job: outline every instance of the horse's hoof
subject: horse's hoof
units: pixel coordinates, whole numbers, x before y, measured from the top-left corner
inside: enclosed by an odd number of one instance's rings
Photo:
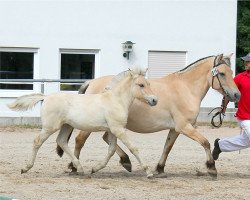
[[[132,172],[132,165],[130,160],[129,157],[123,157],[120,159],[120,163],[127,171]]]
[[[29,170],[22,169],[21,170],[21,174],[25,173]]]
[[[166,166],[162,166],[158,164],[155,171],[159,174],[165,173],[164,172],[164,167]]]

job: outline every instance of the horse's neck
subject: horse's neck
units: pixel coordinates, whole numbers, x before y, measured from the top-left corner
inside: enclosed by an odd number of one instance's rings
[[[181,79],[185,81],[187,86],[189,87],[191,93],[197,97],[199,97],[201,102],[204,97],[210,88],[208,80],[208,74],[211,73],[211,69],[213,64],[211,60],[209,60],[195,67],[189,71],[185,72],[180,75]]]
[[[115,87],[112,90],[113,95],[118,99],[116,100],[120,102],[119,103],[123,104],[123,107],[126,109],[128,109],[132,103],[135,98],[134,97],[132,94],[131,89],[132,89],[131,84],[132,79],[130,77],[126,77]]]

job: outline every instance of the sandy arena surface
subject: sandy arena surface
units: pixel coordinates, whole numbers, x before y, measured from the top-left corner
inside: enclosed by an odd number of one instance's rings
[[[127,172],[119,163],[119,159],[117,155],[112,157],[106,168],[92,175],[90,173],[92,166],[103,159],[108,149],[106,144],[102,139],[102,133],[93,133],[89,138],[80,157],[81,164],[84,168],[85,172],[84,176],[69,175],[67,167],[69,160],[66,154],[63,158],[59,158],[55,152],[57,133],[53,135],[44,143],[39,152],[34,166],[27,174],[21,174],[20,171],[30,156],[33,140],[39,132],[39,129],[33,129],[15,128],[12,127],[8,128],[0,128],[0,196],[10,197],[22,200],[36,199],[41,200],[46,199],[59,200],[102,199],[185,199],[199,200],[202,199],[230,199],[245,200],[250,199],[250,149],[245,149],[240,152],[222,153],[216,164],[218,172],[218,178],[215,180],[206,174],[202,176],[197,176],[197,169],[205,173],[205,151],[199,144],[184,136],[180,135],[171,152],[167,161],[164,174],[158,175],[154,178],[149,180],[141,169],[136,159],[129,153],[133,167],[133,173]],[[167,135],[167,131],[145,135],[128,132],[130,138],[138,147],[141,153],[141,156],[151,168],[155,167],[160,157]],[[239,128],[233,128],[223,127],[219,129],[213,129],[209,127],[202,126],[197,128],[210,142],[213,147],[213,141],[218,137],[225,137],[238,134]],[[72,151],[74,146],[74,141],[77,131],[74,131],[69,144]]]

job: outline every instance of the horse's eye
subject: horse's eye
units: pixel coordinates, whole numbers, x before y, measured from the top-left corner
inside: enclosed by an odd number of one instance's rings
[[[143,88],[144,86],[144,84],[139,84],[138,83],[139,87]]]
[[[225,73],[219,73],[220,76],[224,77],[225,75]]]

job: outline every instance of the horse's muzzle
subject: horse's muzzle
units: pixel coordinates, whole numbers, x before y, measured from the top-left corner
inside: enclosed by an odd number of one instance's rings
[[[239,91],[234,91],[236,92],[227,92],[227,97],[230,101],[234,102],[238,102],[240,98],[241,95]]]
[[[152,95],[150,97],[149,95],[146,99],[147,103],[151,106],[155,106],[157,104],[158,100],[156,96]]]

